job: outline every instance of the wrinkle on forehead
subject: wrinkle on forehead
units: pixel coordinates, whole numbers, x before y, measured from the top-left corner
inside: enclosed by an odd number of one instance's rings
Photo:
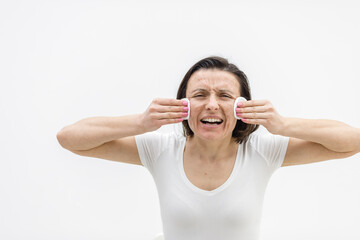
[[[224,71],[216,69],[206,69],[200,70],[196,72],[190,77],[187,88],[187,93],[192,92],[197,89],[206,89],[209,91],[215,90],[214,91],[218,92],[222,90],[227,90],[232,92],[233,94],[240,95],[240,86],[238,80],[234,74]]]

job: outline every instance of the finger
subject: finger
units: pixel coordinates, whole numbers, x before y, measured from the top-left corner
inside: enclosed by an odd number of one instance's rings
[[[179,119],[165,119],[159,120],[161,125],[172,124],[178,123],[183,121],[183,119],[181,118],[177,118]]]
[[[246,107],[236,108],[236,112],[246,113],[251,112],[257,112],[261,113],[262,112],[266,112],[267,110],[268,109],[264,106],[253,106],[251,107]]]
[[[244,122],[244,123],[251,124],[255,124],[262,125],[266,124],[266,120],[264,119],[247,119],[244,118],[240,120]]]
[[[266,100],[251,100],[244,102],[240,102],[238,103],[238,107],[243,107],[241,108],[248,107],[262,106],[265,105],[268,101]]]
[[[154,103],[165,106],[186,106],[187,104],[187,102],[183,100],[174,99],[164,98],[157,98],[153,100]]]
[[[267,119],[271,116],[267,113],[261,113],[253,112],[251,113],[237,113],[236,115],[241,118],[248,119]]]
[[[168,119],[174,119],[183,118],[187,116],[188,115],[187,112],[174,113],[168,112],[166,113],[159,113],[154,116],[156,120],[157,119],[159,120]]]
[[[157,111],[161,113],[172,112],[186,112],[188,111],[188,107],[184,106],[158,106],[157,110],[159,110]]]

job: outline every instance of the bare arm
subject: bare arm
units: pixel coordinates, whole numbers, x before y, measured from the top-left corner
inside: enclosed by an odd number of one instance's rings
[[[113,140],[145,133],[145,129],[141,126],[141,113],[136,115],[134,115],[115,117],[92,117],[84,119],[65,127],[57,134],[57,138],[61,146],[69,150],[88,150]]]
[[[93,157],[115,161],[140,165],[141,164],[134,136],[147,132],[153,131],[159,128],[163,125],[181,122],[186,114],[187,110],[183,101],[174,99],[154,99],[146,111],[142,114],[114,117],[92,117],[84,119],[65,127],[57,133],[57,138],[61,146],[76,154],[83,156]]]
[[[285,118],[283,130],[278,134],[291,137],[290,139],[286,155],[284,161],[283,166],[302,164],[317,162],[326,160],[346,158],[360,152],[360,129],[352,127],[344,123],[331,120],[315,120],[292,118]]]
[[[283,165],[284,166],[303,164],[316,162],[333,159],[346,158],[360,152],[360,129],[351,127],[348,125],[338,121],[328,120],[314,120],[295,118],[286,118],[278,114],[270,102],[266,100],[254,100],[243,103],[239,103],[237,111],[245,123],[252,124],[259,124],[264,126],[271,133],[290,137],[289,143]]]
[[[292,137],[301,139],[317,143],[322,145],[328,149],[337,152],[360,152],[360,129],[352,127],[344,123],[338,121],[330,120],[315,120],[295,118],[284,118],[284,126],[279,133],[280,135]]]

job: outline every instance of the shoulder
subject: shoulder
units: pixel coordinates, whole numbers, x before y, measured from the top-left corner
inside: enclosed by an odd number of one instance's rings
[[[284,136],[269,134],[271,133],[254,133],[249,136],[249,137],[246,142],[246,146],[255,149],[255,150],[263,155],[267,155],[268,153],[273,152],[277,150],[282,150],[280,151],[286,150],[287,146],[288,146],[289,138]]]
[[[289,140],[289,138],[283,136],[270,134],[269,132],[264,134],[251,134],[248,139],[246,143],[246,148],[251,156],[258,156],[265,160],[270,168],[274,170],[280,167],[284,159],[286,152]]]
[[[175,153],[182,146],[181,141],[185,138],[178,135],[172,132],[164,133],[157,131],[153,132],[149,132],[139,135],[135,136],[136,143],[140,158],[143,165],[150,170],[154,168],[158,161],[159,157],[165,152]]]
[[[270,133],[253,133],[251,134],[250,134],[246,142],[246,143],[251,145],[254,146],[259,146],[265,144],[274,144],[283,142],[287,142],[289,139],[290,138],[279,135],[275,135]]]
[[[154,132],[149,132],[139,135],[135,136],[135,137],[137,144],[144,143],[150,144],[156,146],[169,146],[173,144],[176,144],[180,142],[185,141],[185,137],[175,132],[167,132],[165,133],[157,131],[152,131]]]
[[[248,138],[245,143],[246,143],[247,146],[252,147],[256,149],[257,149],[264,144],[267,144],[270,140],[271,142],[271,136],[270,134],[266,134],[262,133],[263,134],[255,133],[251,133]]]

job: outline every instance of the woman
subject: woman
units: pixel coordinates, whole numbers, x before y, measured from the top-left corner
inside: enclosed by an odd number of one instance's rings
[[[259,239],[261,211],[266,187],[271,176],[279,167],[309,163],[352,156],[360,151],[360,129],[353,128],[343,123],[329,120],[310,120],[284,117],[278,114],[268,100],[252,100],[246,75],[225,59],[218,57],[211,57],[200,60],[188,71],[180,85],[176,99],[155,99],[144,113],[130,116],[112,117],[95,117],[85,119],[64,128],[56,136],[63,147],[79,155],[100,158],[145,166],[152,174],[158,190],[165,240],[185,239],[230,240],[246,239],[250,240]],[[183,123],[184,136],[179,136],[173,133],[163,134],[153,131],[165,124]],[[260,124],[271,133],[264,135],[254,133]],[[240,102],[234,107],[235,99],[241,96],[249,101]],[[187,121],[187,116],[190,107],[190,115]],[[189,99],[190,105],[183,98]],[[235,113],[241,120],[235,118]]]

